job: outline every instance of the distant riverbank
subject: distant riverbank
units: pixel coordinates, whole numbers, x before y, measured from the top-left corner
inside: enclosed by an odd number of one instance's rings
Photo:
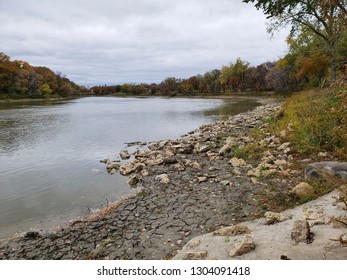
[[[272,92],[239,92],[241,93],[219,94],[207,94],[201,93],[189,95],[185,94],[165,95],[158,94],[152,95],[137,95],[122,93],[118,93],[103,95],[95,95],[89,94],[77,96],[69,97],[64,97],[42,98],[26,98],[28,97],[8,98],[0,97],[0,103],[4,103],[9,102],[9,103],[18,102],[33,102],[37,101],[40,102],[49,101],[72,100],[77,98],[90,97],[113,97],[146,98],[151,97],[184,98],[200,98],[219,99],[242,98],[261,99],[265,98],[275,96],[276,94]]]

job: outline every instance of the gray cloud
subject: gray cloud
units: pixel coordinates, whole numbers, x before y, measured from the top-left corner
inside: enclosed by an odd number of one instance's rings
[[[0,31],[1,51],[7,53],[13,59],[25,60],[34,65],[45,65],[56,71],[61,71],[77,83],[88,85],[133,82],[158,82],[169,76],[186,77],[218,68],[240,57],[254,65],[270,60],[276,60],[286,52],[285,39],[286,31],[272,38],[266,33],[265,18],[263,14],[252,6],[241,1],[223,0],[178,0],[174,1],[162,0],[111,0],[62,0],[58,1],[40,0],[0,0]]]

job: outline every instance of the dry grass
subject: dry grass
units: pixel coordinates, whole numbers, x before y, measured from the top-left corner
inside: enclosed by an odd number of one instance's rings
[[[94,214],[88,217],[85,222],[90,223],[97,221],[103,218],[114,211],[119,207],[124,204],[127,200],[134,198],[138,195],[144,192],[144,190],[140,188],[137,191],[125,196],[110,204],[101,210]]]
[[[342,160],[347,160],[347,87],[343,86],[338,88],[320,89],[311,90],[299,93],[292,96],[285,103],[284,108],[273,121],[271,126],[268,127],[270,131],[280,136],[286,141],[292,142],[297,152],[301,154],[309,154],[323,151],[327,151],[331,153]]]

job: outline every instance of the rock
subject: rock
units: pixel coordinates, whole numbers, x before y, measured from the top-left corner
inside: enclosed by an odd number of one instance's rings
[[[277,148],[277,150],[282,151],[280,150],[284,150],[288,148],[290,144],[290,142],[286,142],[284,143]]]
[[[279,134],[281,138],[286,138],[288,135],[288,131],[286,130],[282,130],[282,132],[281,130]]]
[[[186,145],[178,145],[178,147],[176,146],[177,148],[176,149],[177,153],[182,154],[192,154],[194,150],[194,146],[193,144],[190,144]]]
[[[158,157],[153,157],[146,160],[148,161],[146,161],[148,165],[159,165],[163,163],[164,163],[164,159],[160,156],[156,156]]]
[[[251,182],[254,184],[258,184],[259,182],[256,178],[252,177],[251,179],[250,177]]]
[[[226,140],[226,142],[224,146],[219,150],[218,154],[220,155],[224,155],[224,154],[229,152],[231,150],[232,146],[236,144],[235,138],[233,137],[228,137]]]
[[[171,183],[171,179],[170,181],[169,177],[166,177],[161,180],[160,181],[161,184],[167,184]]]
[[[315,189],[309,184],[305,182],[301,182],[292,189],[293,194],[294,193],[301,198],[305,198],[313,196],[315,193]]]
[[[135,162],[130,162],[125,164],[121,166],[120,166],[119,170],[121,175],[125,176],[132,173],[136,171],[140,171],[146,167],[147,166],[143,163],[137,162],[139,161],[133,161]]]
[[[302,220],[298,220],[294,221],[293,227],[291,233],[291,239],[297,242],[307,241],[310,237],[310,230],[309,223],[304,219],[300,219]]]
[[[188,164],[188,166],[193,168],[197,170],[201,170],[202,168],[200,164],[196,161],[193,161],[195,162],[190,162],[192,163]]]
[[[342,245],[343,244],[344,246],[347,245],[347,233],[342,234],[339,238],[339,239]]]
[[[224,181],[220,181],[220,184],[224,186],[230,185],[231,182],[227,180],[222,180]]]
[[[206,145],[202,146],[201,146],[198,151],[200,152],[198,153],[203,153],[209,151],[210,150],[210,146]]]
[[[198,183],[204,182],[208,180],[208,178],[204,176],[199,176],[201,177],[197,177],[198,181]]]
[[[250,229],[246,226],[241,224],[237,225],[222,228],[217,230],[213,232],[214,235],[229,236],[233,236],[237,235],[248,234],[250,233]]]
[[[146,169],[144,169],[140,171],[141,175],[144,177],[148,176],[149,174],[148,170]]]
[[[201,241],[199,240],[192,240],[185,246],[189,249],[193,249],[197,247],[199,244],[200,246]]]
[[[269,211],[267,212],[266,212],[264,216],[265,218],[265,224],[270,225],[277,223],[282,222],[289,219],[289,217],[285,215],[280,213],[277,213]]]
[[[116,173],[117,170],[114,168],[113,168],[107,172],[110,172],[108,173],[112,175]]]
[[[134,153],[135,158],[143,158],[148,156],[148,151],[143,150],[139,149]]]
[[[41,237],[40,233],[36,231],[28,231],[24,236],[25,238],[30,239],[35,239],[39,237]]]
[[[185,171],[185,167],[179,163],[175,163],[177,164],[174,164],[174,166],[177,170],[178,171]]]
[[[279,160],[275,160],[274,163],[276,166],[282,166],[287,164],[286,160],[282,160],[278,159]]]
[[[126,150],[121,150],[119,154],[122,160],[125,160],[130,158],[130,155],[128,151]]]
[[[159,174],[161,175],[157,175],[155,178],[155,181],[160,181],[165,178],[168,178],[168,175],[166,174]]]
[[[185,260],[203,260],[207,257],[208,253],[207,251],[201,251],[199,252],[191,252],[184,255],[182,259]]]
[[[207,151],[209,152],[206,152],[207,156],[208,156],[209,160],[216,160],[219,154],[216,153],[211,151]]]
[[[248,176],[259,177],[261,176],[261,173],[259,169],[257,168],[255,169],[249,170],[247,173]]]
[[[111,161],[113,162],[108,161],[106,168],[109,173],[112,169],[118,170],[120,167],[120,166],[117,162]]]
[[[243,159],[239,159],[239,158],[234,157],[228,162],[234,167],[238,167],[247,165],[247,164]]]
[[[160,181],[161,184],[169,184],[171,181],[167,174],[160,174],[159,176],[158,174],[155,178],[156,181]]]
[[[174,164],[178,162],[177,158],[174,156],[169,156],[171,157],[164,158],[163,163],[166,164]]]
[[[104,159],[99,161],[101,162],[99,163],[103,163],[105,164],[110,160],[108,159]]]
[[[276,174],[277,172],[277,170],[275,169],[271,169],[267,170],[261,171],[261,175],[260,176],[262,175],[266,177],[268,177]]]
[[[251,236],[249,235],[244,235],[241,240],[233,245],[229,250],[229,256],[231,257],[240,256],[245,254],[255,249],[256,246]]]
[[[132,175],[127,182],[129,185],[133,187],[138,186],[136,185],[140,182],[140,178],[136,175]]]
[[[330,162],[326,161],[328,162],[317,162],[309,164],[306,168],[304,172],[304,175],[305,179],[321,179],[327,177],[327,175],[332,175],[343,179],[347,179],[347,162]]]
[[[321,157],[327,157],[328,155],[328,153],[326,152],[322,152],[318,153],[318,156]]]

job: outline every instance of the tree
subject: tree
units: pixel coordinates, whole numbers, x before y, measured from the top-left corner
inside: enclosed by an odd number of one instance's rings
[[[52,93],[53,91],[47,83],[43,83],[45,84],[42,84],[38,90],[39,94],[45,96],[45,97],[49,97]]]
[[[231,83],[232,77],[232,67],[231,65],[229,66],[222,66],[222,67],[219,79],[222,86],[224,90],[225,91],[231,91],[232,87]]]
[[[256,91],[267,91],[271,89],[267,85],[265,77],[275,66],[275,63],[270,62],[266,62],[259,65],[255,67],[252,67],[248,68],[246,76],[247,81],[247,85],[251,90]]]
[[[0,62],[6,62],[10,61],[10,57],[2,52],[0,52]]]
[[[300,66],[300,69],[296,76],[299,79],[305,76],[312,80],[315,84],[315,85],[322,87],[324,86],[326,74],[327,74],[329,61],[327,57],[323,54],[319,52],[316,52],[309,57],[303,58],[301,58],[298,62]]]
[[[271,0],[243,0],[243,2],[248,3],[250,2],[255,3],[256,9],[262,9],[267,18],[272,20],[269,31],[272,32],[286,25],[290,25],[292,34],[299,31],[304,27],[310,30],[322,39],[325,44],[330,63],[331,80],[336,80],[337,50],[346,33],[347,21],[347,0],[285,0],[281,1]]]
[[[246,76],[247,70],[250,64],[247,62],[240,59],[242,58],[237,58],[236,62],[235,63],[232,67],[233,76],[236,77],[236,80],[238,84],[238,90],[242,91],[241,92],[245,91],[246,81]]]
[[[167,77],[164,81],[160,83],[159,87],[161,92],[164,94],[168,94],[172,95],[176,94],[178,90],[178,86],[181,81],[180,80],[175,78],[176,77]]]
[[[240,58],[237,58],[236,62],[232,63],[228,66],[223,66],[219,76],[219,81],[226,91],[234,91],[238,90],[243,91],[245,90],[246,82],[246,75],[249,64],[248,62],[244,61]]]

